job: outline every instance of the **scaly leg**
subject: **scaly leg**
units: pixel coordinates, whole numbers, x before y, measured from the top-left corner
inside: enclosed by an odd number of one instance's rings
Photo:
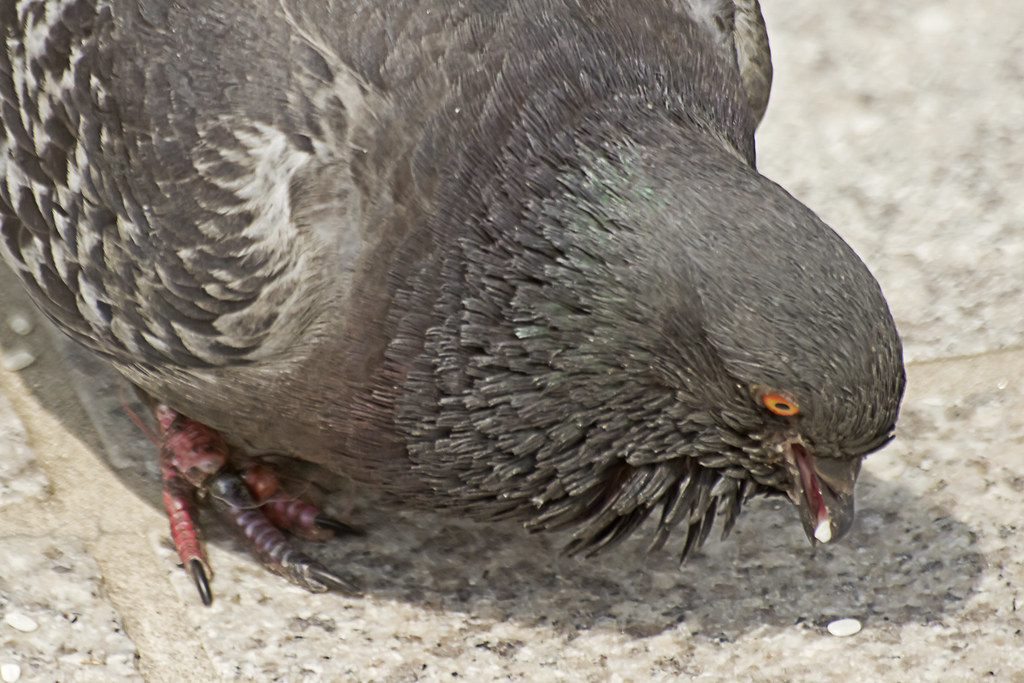
[[[293,547],[277,526],[283,527],[301,536],[322,540],[340,532],[349,532],[351,528],[322,514],[311,504],[278,491],[277,479],[265,468],[252,468],[247,478],[256,492],[255,499],[243,480],[229,465],[229,447],[216,431],[179,413],[160,403],[155,410],[161,435],[160,465],[163,482],[163,499],[170,523],[172,539],[184,566],[192,576],[204,605],[213,603],[208,580],[212,573],[198,537],[196,503],[197,493],[207,495],[213,503],[214,509],[240,531],[251,551],[265,567],[314,592],[332,589],[351,594],[359,593],[352,580],[338,576]]]
[[[289,493],[282,488],[277,476],[272,469],[262,464],[254,463],[243,468],[241,475],[250,493],[259,505],[269,520],[277,527],[305,539],[319,541],[342,535],[364,535],[361,530],[324,514],[313,504]]]

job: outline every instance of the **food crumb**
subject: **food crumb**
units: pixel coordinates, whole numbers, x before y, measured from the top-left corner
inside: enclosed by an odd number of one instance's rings
[[[860,632],[862,628],[861,622],[853,618],[843,618],[831,622],[827,625],[827,629],[830,634],[837,637],[846,637],[854,635]]]

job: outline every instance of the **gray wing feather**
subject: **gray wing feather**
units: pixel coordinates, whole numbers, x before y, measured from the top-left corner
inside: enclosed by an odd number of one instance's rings
[[[202,13],[172,2],[125,3],[88,0],[13,3],[3,14],[4,43],[0,47],[0,119],[2,123],[0,205],[3,256],[19,271],[45,312],[76,339],[122,362],[170,363],[184,366],[233,364],[261,359],[283,351],[323,312],[326,290],[345,291],[338,286],[357,250],[345,230],[358,222],[348,166],[337,154],[348,146],[350,111],[358,109],[360,92],[351,75],[297,32],[273,4],[252,3],[241,18],[234,3],[210,2]],[[327,251],[334,257],[333,269],[317,267]]]
[[[0,8],[0,254],[19,272],[43,310],[74,338],[123,364],[218,366],[251,363],[316,343],[309,333],[340,318],[360,254],[384,239],[398,244],[406,233],[401,226],[434,191],[441,167],[458,165],[460,141],[444,137],[464,128],[446,123],[469,103],[478,103],[477,120],[486,121],[493,92],[498,113],[506,111],[512,95],[526,98],[526,62],[504,54],[505,47],[522,57],[552,49],[548,43],[508,47],[499,34],[506,21],[544,23],[536,11],[569,12],[562,3],[479,0],[464,3],[339,0],[252,0],[241,13],[236,0],[207,0],[200,8],[169,0],[17,0]],[[770,57],[757,0],[666,0],[679,14],[690,13],[708,27],[722,62],[738,69],[754,121],[762,114],[770,85]]]
[[[758,122],[763,117],[769,98],[773,73],[769,43],[766,26],[761,11],[758,0],[736,0],[735,26],[734,30],[737,61],[748,100]]]
[[[770,93],[773,72],[767,31],[758,0],[676,0],[688,4],[692,15],[699,20],[711,33],[721,58],[735,65],[739,71],[750,109],[756,121],[760,121],[766,109]]]

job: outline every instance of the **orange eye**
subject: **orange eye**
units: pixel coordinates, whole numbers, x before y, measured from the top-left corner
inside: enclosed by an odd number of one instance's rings
[[[792,416],[799,413],[799,408],[794,400],[777,393],[766,393],[761,398],[763,404],[772,412],[781,416]]]

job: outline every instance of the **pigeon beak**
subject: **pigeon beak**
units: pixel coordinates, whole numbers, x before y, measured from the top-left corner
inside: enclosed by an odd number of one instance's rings
[[[806,533],[812,544],[816,541],[826,543],[838,539],[848,532],[853,523],[855,514],[853,490],[861,467],[861,458],[816,458],[800,439],[791,439],[784,444],[785,455],[793,481],[789,494],[797,508]]]

